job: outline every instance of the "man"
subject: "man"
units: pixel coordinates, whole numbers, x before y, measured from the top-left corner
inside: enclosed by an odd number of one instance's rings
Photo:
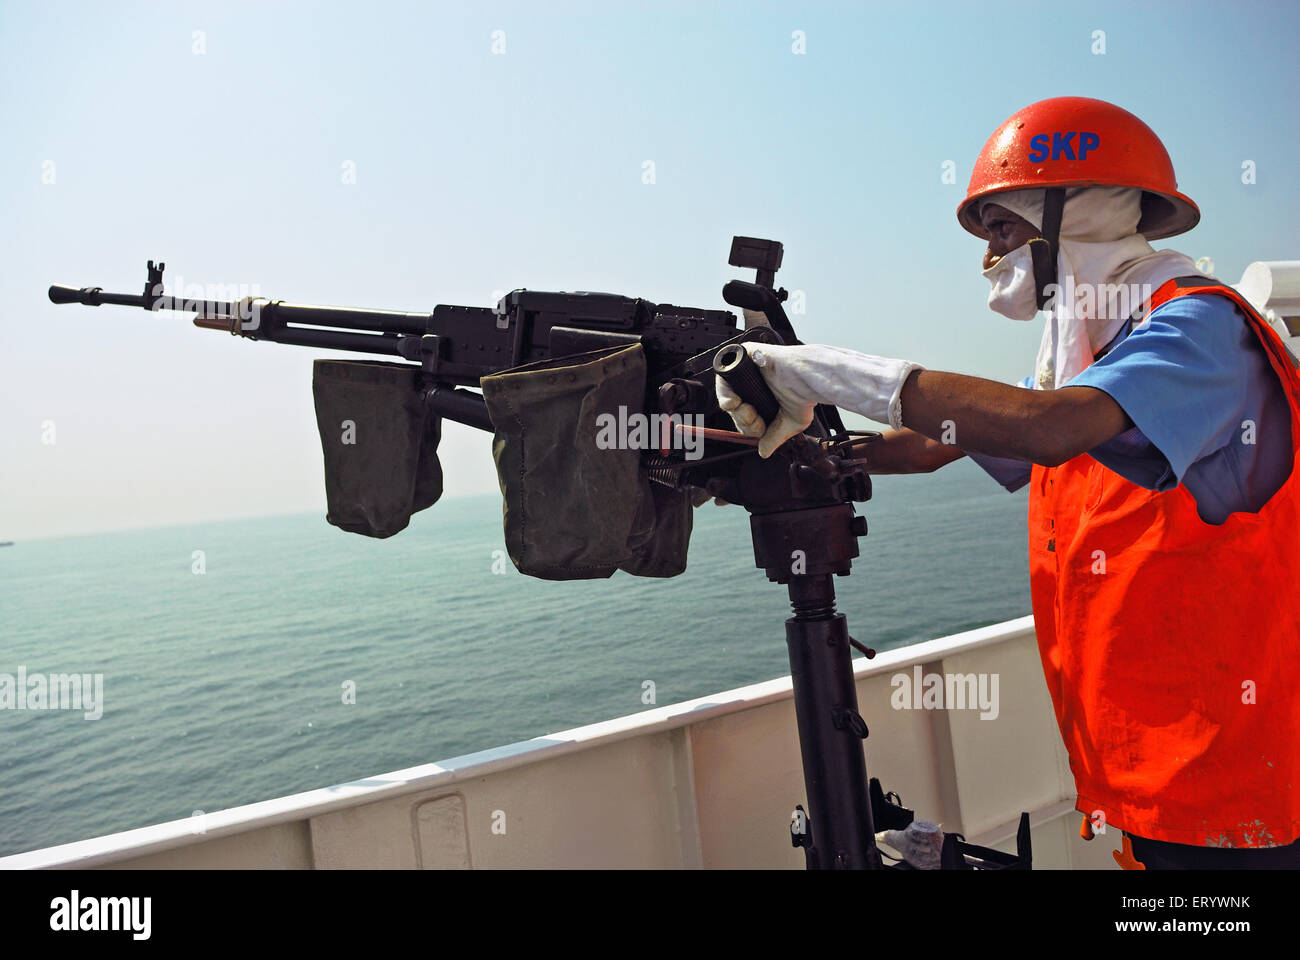
[[[1030,105],[999,126],[977,160],[958,218],[964,228],[988,242],[983,263],[992,309],[1015,320],[1047,318],[1034,372],[1017,386],[921,368],[918,364],[823,346],[749,347],[782,409],[770,426],[718,379],[719,401],[745,433],[759,436],[764,457],[809,424],[814,403],[833,403],[893,427],[866,454],[875,473],[928,472],[968,454],[1011,491],[1029,484],[1029,537],[1032,604],[1043,667],[1086,821],[1124,830],[1126,849],[1147,867],[1300,867],[1300,590],[1300,483],[1293,426],[1300,422],[1300,378],[1282,341],[1235,291],[1199,274],[1183,254],[1153,250],[1147,241],[1185,232],[1200,219],[1195,204],[1179,192],[1162,142],[1139,119],[1112,104],[1081,98],[1055,98]]]

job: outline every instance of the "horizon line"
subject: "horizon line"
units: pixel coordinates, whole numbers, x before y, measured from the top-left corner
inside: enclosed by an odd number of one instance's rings
[[[68,533],[40,534],[23,538],[7,538],[7,542],[15,546],[24,543],[138,532],[165,530],[204,525],[313,515],[325,520],[326,508],[296,511],[225,516],[198,520],[85,530]],[[439,499],[433,506],[449,501],[470,499],[491,496],[500,497],[500,492],[483,492],[479,493],[458,493]],[[6,542],[6,538],[0,535],[0,543]]]

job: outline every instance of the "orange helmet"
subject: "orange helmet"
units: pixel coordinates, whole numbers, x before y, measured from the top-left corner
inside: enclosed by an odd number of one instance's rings
[[[975,163],[966,196],[956,213],[963,228],[981,238],[988,238],[978,218],[978,201],[998,192],[1041,187],[1116,186],[1142,188],[1141,218],[1136,231],[1151,241],[1189,231],[1201,218],[1195,202],[1178,191],[1172,163],[1161,141],[1149,127],[1134,115],[1106,101],[1077,97],[1059,97],[1036,102],[1011,115],[989,138]]]

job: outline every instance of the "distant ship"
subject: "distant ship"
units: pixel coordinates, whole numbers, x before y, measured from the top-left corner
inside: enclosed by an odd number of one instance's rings
[[[0,547],[5,547],[14,545],[14,541],[0,541]]]

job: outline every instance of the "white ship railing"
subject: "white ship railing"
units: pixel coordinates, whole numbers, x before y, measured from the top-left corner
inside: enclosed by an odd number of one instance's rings
[[[789,676],[697,699],[366,779],[170,822],[0,858],[0,868],[175,867],[214,868],[315,868],[726,867],[801,868],[804,855],[789,844],[788,825],[794,805],[805,800]],[[861,709],[872,731],[866,745],[869,772],[918,813],[979,843],[1010,849],[1020,810],[1032,814],[1035,867],[1112,867],[1117,830],[1086,844],[1079,837],[1072,782],[1043,679],[1030,616],[854,661]],[[998,675],[998,718],[981,720],[977,709],[891,709],[891,678],[920,666],[924,673]]]

